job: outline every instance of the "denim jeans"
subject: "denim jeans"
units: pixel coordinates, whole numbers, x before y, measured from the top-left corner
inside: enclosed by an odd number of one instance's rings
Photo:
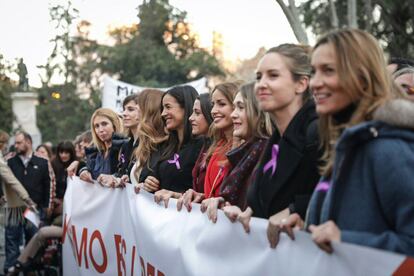
[[[16,225],[9,225],[5,227],[5,256],[4,271],[6,272],[11,266],[15,265],[17,259],[20,254],[19,246],[23,243],[23,235],[25,239],[25,244],[27,244],[30,240],[36,233],[39,229],[29,221],[25,219],[25,223]]]

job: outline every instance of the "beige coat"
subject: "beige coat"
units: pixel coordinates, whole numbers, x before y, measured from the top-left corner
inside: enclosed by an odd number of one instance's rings
[[[0,181],[2,184],[3,189],[7,202],[6,208],[13,208],[25,206],[31,201],[28,193],[24,187],[14,175],[4,159],[2,154],[0,152]]]

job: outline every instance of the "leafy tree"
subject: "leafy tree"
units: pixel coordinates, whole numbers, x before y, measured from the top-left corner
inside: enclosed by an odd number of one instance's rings
[[[171,6],[167,0],[150,0],[143,3],[139,8],[139,24],[110,30],[110,34],[114,41],[114,45],[100,45],[96,41],[89,39],[89,31],[90,23],[86,21],[81,21],[77,24],[76,33],[72,34],[78,18],[78,11],[73,6],[71,1],[50,7],[51,22],[55,25],[57,34],[53,40],[54,48],[46,64],[40,67],[43,71],[42,87],[39,91],[40,104],[38,108],[38,123],[45,140],[56,142],[63,139],[69,139],[88,127],[90,115],[95,108],[100,105],[99,96],[99,77],[104,73],[108,73],[127,82],[147,86],[163,87],[185,82],[207,75],[222,75],[223,72],[214,56],[198,46],[196,35],[192,33],[189,25],[186,20],[186,13],[178,10]],[[79,95],[81,91],[90,96],[88,100],[80,100]],[[61,79],[61,85],[53,84]]]
[[[355,1],[355,11],[357,20],[356,25],[361,29],[369,31],[383,44],[386,51],[392,56],[414,56],[414,7],[410,1],[406,0],[399,0],[395,1],[387,0],[369,0],[367,1]],[[317,35],[319,35],[337,27],[350,27],[348,7],[350,1],[336,0],[325,1],[319,0],[309,0],[300,5],[301,14],[303,14],[303,21],[304,25]]]
[[[386,49],[390,54],[391,56],[414,57],[414,7],[412,1],[406,0],[390,1],[392,0],[372,0],[375,5],[374,9],[380,12],[378,21],[373,23],[372,32],[375,36],[386,44]]]
[[[65,85],[54,85],[46,88],[41,91],[42,95],[42,101],[37,108],[38,124],[41,130],[43,140],[55,143],[64,140],[68,140],[72,139],[82,131],[89,128],[89,119],[93,110],[88,101],[79,99],[79,97],[72,92],[77,88],[71,84],[67,84]],[[61,98],[56,98],[57,94]]]
[[[275,0],[279,5],[285,14],[299,42],[306,44],[308,40],[305,32],[305,28],[318,36],[334,29],[348,27],[359,28],[367,31],[373,34],[383,45],[386,51],[392,56],[400,56],[405,57],[414,56],[414,7],[410,0],[358,0],[310,0],[306,1],[284,0]]]
[[[140,5],[138,15],[140,22],[134,26],[116,29],[110,33],[115,41],[115,45],[111,47],[101,47],[102,70],[118,77],[122,80],[131,83],[147,86],[168,86],[189,81],[207,75],[223,75],[223,72],[214,56],[198,46],[196,35],[191,32],[191,28],[186,20],[186,12],[179,11],[169,4],[168,0],[149,0]]]
[[[72,2],[68,1],[64,6],[60,4],[50,7],[50,11],[51,21],[55,26],[57,34],[53,40],[54,47],[46,65],[40,67],[44,71],[42,82],[42,86],[39,90],[39,105],[37,109],[38,123],[40,129],[44,140],[49,140],[55,143],[64,140],[71,139],[81,132],[89,127],[89,119],[98,102],[97,95],[98,85],[96,81],[97,59],[96,50],[98,46],[96,42],[88,39],[88,29],[90,24],[84,20],[77,25],[77,31],[76,35],[71,35],[71,31],[77,18],[78,11],[72,6]],[[81,88],[85,90],[93,96],[87,100],[80,99],[78,91]],[[62,84],[53,84],[60,80],[64,79]]]

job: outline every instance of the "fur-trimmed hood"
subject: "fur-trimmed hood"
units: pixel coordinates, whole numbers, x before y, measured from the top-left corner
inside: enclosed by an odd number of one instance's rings
[[[407,128],[414,129],[414,102],[408,100],[402,99],[396,99],[388,102],[379,108],[374,112],[373,119],[379,121],[381,121],[390,125],[403,128]]]
[[[372,121],[367,121],[349,128],[345,129],[338,141],[336,148],[342,150],[363,143],[367,142],[373,139],[385,138],[392,139],[401,139],[414,144],[414,102],[403,99],[396,99],[388,102],[379,108],[374,112]]]

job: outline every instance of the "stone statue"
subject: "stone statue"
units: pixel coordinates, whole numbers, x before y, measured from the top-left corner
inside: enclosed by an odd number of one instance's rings
[[[28,85],[28,79],[27,75],[28,73],[27,68],[23,61],[23,58],[21,58],[18,64],[19,85],[19,89],[22,91],[28,91],[29,86]]]

